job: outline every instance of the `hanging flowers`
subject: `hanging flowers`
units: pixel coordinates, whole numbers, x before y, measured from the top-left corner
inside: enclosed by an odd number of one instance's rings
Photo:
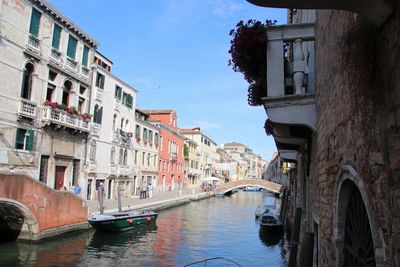
[[[266,133],[269,137],[269,135],[273,135],[273,127],[272,123],[268,118],[265,122],[264,127]]]
[[[266,41],[267,43],[266,28],[269,26],[274,25],[277,21],[267,20],[264,24],[256,20],[249,20],[246,24],[242,20],[236,25],[236,29],[232,29],[229,34],[233,37],[231,41],[231,46],[228,52],[231,54],[231,58],[228,63],[234,71],[243,73],[245,80],[250,84],[248,90],[248,104],[252,106],[258,106],[262,104],[261,98],[267,95],[266,81]]]

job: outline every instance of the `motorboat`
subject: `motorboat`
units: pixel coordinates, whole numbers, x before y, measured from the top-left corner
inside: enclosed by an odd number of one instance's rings
[[[263,230],[272,231],[282,231],[283,229],[283,225],[278,212],[275,210],[269,209],[269,210],[265,212],[261,215],[259,220],[260,226]]]
[[[128,211],[126,212],[118,212],[90,215],[88,221],[92,227],[100,231],[113,232],[123,231],[127,230],[144,225],[153,224],[155,223],[158,216],[158,214],[152,211]]]

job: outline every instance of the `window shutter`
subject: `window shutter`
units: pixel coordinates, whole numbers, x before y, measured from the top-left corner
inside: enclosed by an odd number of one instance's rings
[[[102,75],[100,77],[100,88],[103,89],[104,89],[105,77],[106,76]]]
[[[84,46],[82,60],[82,65],[86,67],[88,66],[88,58],[89,48],[86,46]]]
[[[33,150],[34,133],[34,131],[33,130],[29,130],[28,133],[29,134],[26,139],[26,150],[31,151]]]
[[[132,104],[133,100],[132,96],[128,94],[127,96],[127,100],[126,103],[128,107],[132,108]]]
[[[76,39],[70,35],[69,38],[67,52],[67,56],[70,58],[75,59],[76,54],[77,40],[78,39]]]
[[[58,24],[54,24],[53,37],[52,43],[52,47],[58,50],[59,49],[60,41],[61,32],[61,28]]]
[[[32,13],[30,27],[29,31],[33,36],[38,37],[39,27],[40,22],[41,14],[39,11],[34,8],[32,9]]]

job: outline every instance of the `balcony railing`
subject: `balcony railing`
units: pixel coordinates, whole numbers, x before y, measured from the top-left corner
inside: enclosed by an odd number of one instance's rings
[[[103,94],[103,90],[99,88],[96,88],[96,100],[102,101]]]
[[[177,161],[177,153],[176,152],[171,152],[170,154],[172,162],[173,161]]]
[[[315,76],[314,72],[315,60],[314,41],[315,31],[314,24],[294,24],[277,26],[273,26],[267,29],[267,97],[262,99],[269,118],[272,122],[290,125],[303,125],[315,130],[316,126],[315,99],[314,100]]]
[[[81,66],[81,73],[83,77],[87,79],[88,77],[89,79],[89,69],[87,67],[83,66]]]
[[[61,52],[60,52],[57,50],[53,48],[52,50],[51,48],[51,58],[53,59],[58,63],[62,62],[61,61]]]
[[[89,132],[90,130],[90,122],[89,120],[85,120],[78,116],[73,114],[70,114],[62,110],[58,109],[54,109],[49,106],[47,106],[43,108],[43,115],[42,119],[45,124],[45,125],[49,125],[51,123],[55,124],[56,126],[68,128],[84,132]]]
[[[19,102],[18,109],[18,115],[24,117],[35,119],[37,115],[37,104],[29,100],[21,98]]]
[[[29,45],[34,48],[37,49],[39,49],[40,41],[36,36],[30,34],[28,38],[28,45]]]
[[[74,60],[68,57],[66,58],[66,62],[65,66],[67,67],[67,69],[74,71],[72,72],[77,72],[78,70],[78,63]]]
[[[121,102],[119,99],[115,98],[114,106],[115,110],[119,111],[120,110]]]

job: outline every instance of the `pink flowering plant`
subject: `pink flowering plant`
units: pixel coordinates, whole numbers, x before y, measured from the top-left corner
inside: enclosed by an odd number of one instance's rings
[[[78,116],[85,120],[90,120],[92,116],[87,113],[80,113],[78,109],[75,107],[69,107],[63,104],[63,105],[56,103],[58,102],[53,102],[46,100],[43,104],[44,106],[48,106],[52,108],[53,109],[57,109],[62,110],[68,113],[69,114]]]
[[[252,106],[257,106],[262,105],[261,98],[265,96],[267,92],[266,83],[266,46],[267,40],[266,29],[270,26],[275,25],[276,21],[268,20],[264,23],[256,20],[250,20],[246,23],[240,21],[236,26],[236,28],[231,30],[229,34],[232,36],[231,45],[229,51],[231,58],[227,64],[236,72],[241,72],[244,76],[245,80],[249,83],[248,92],[248,104]]]

